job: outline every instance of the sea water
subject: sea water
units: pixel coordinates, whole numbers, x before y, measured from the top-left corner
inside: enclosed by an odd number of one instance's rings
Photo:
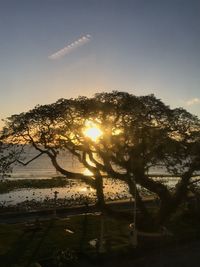
[[[6,206],[11,205],[15,205],[22,202],[34,200],[42,202],[46,199],[54,199],[56,190],[58,193],[58,198],[68,198],[66,199],[84,197],[88,196],[92,199],[95,199],[95,190],[80,181],[74,181],[68,185],[64,187],[58,187],[41,189],[37,188],[32,188],[16,189],[8,193],[0,194],[0,205]],[[13,167],[13,171],[7,179],[11,180],[30,179],[50,179],[53,177],[63,176],[56,171],[47,155],[43,155],[36,159],[27,165],[25,166],[17,164]],[[122,182],[117,182],[113,180],[109,179],[105,179],[104,184],[104,191],[107,198],[111,200],[116,198],[116,195],[121,198],[129,197],[128,189],[126,185]],[[73,157],[67,153],[61,153],[58,157],[58,161],[61,167],[69,171],[83,173],[86,169],[78,161],[75,157]],[[29,160],[37,155],[35,151],[31,150],[26,158],[24,158],[24,163],[28,162]]]
[[[55,196],[54,192],[57,191],[58,193],[58,198],[65,198],[69,199],[75,197],[88,196],[91,198],[95,198],[95,190],[81,182],[74,182],[64,187],[49,188],[43,189],[33,188],[17,189],[7,193],[0,194],[0,205],[4,205],[4,206],[17,204],[21,202],[34,200],[43,202],[46,199],[53,199]],[[36,159],[27,165],[25,166],[18,164],[13,167],[13,171],[8,179],[50,179],[53,177],[62,176],[55,169],[47,155],[43,155]],[[104,179],[104,192],[107,199],[126,198],[130,197],[127,186],[124,182],[108,179]],[[67,153],[61,152],[58,157],[58,161],[61,166],[69,171],[76,172],[84,173],[85,169],[78,161],[75,157],[72,156]],[[175,186],[178,181],[178,178],[174,178],[170,178],[162,179],[163,183],[164,183],[171,187]],[[27,156],[24,160],[24,164],[36,156],[38,152],[31,149],[28,150]],[[166,174],[166,171],[159,169],[154,169],[151,173],[157,174],[159,173]]]

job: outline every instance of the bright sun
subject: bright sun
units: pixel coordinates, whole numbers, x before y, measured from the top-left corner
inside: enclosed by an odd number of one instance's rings
[[[93,174],[90,170],[86,169],[83,171],[83,174],[87,176],[92,176]]]
[[[86,126],[84,130],[83,129],[83,134],[87,137],[89,137],[92,141],[96,142],[102,135],[103,134],[101,130],[100,130],[96,124],[90,121],[86,121]]]

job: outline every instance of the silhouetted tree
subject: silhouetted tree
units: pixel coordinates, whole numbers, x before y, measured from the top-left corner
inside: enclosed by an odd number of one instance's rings
[[[38,151],[37,157],[47,153],[55,169],[70,179],[80,179],[94,187],[97,193],[98,204],[104,208],[103,175],[123,181],[128,185],[130,192],[136,199],[142,214],[146,219],[150,217],[138,189],[135,197],[134,182],[155,194],[160,200],[160,207],[156,217],[150,219],[157,225],[162,225],[177,208],[187,195],[188,186],[194,173],[200,169],[200,120],[183,109],[171,109],[153,95],[138,97],[127,93],[113,91],[115,92],[97,94],[92,98],[80,97],[76,99],[60,99],[56,103],[49,105],[37,106],[29,112],[11,116],[8,120],[3,132],[3,139],[7,138],[14,144],[30,144]],[[94,174],[91,178],[80,173],[74,173],[61,167],[57,159],[60,150],[65,150],[72,154],[87,168]],[[171,190],[160,180],[156,180],[150,175],[152,168],[161,167],[170,174],[181,177],[175,188]],[[88,123],[93,124],[102,131],[102,135],[95,141],[83,133]]]

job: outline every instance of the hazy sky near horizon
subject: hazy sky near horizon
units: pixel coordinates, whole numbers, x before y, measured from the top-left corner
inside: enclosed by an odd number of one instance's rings
[[[138,95],[154,93],[157,97],[173,107],[182,106],[200,117],[200,1],[196,0],[0,0],[0,103],[1,111],[0,118],[4,118],[14,113],[26,111],[38,104],[44,104],[53,102],[60,98],[76,97],[80,95],[93,96],[96,92],[117,90],[126,91]]]

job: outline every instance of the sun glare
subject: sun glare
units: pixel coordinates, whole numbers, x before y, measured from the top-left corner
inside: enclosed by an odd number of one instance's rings
[[[93,174],[89,169],[85,169],[83,172],[84,175],[88,176],[92,176]]]
[[[102,132],[96,124],[90,121],[88,121],[87,123],[86,121],[86,126],[83,132],[85,136],[90,138],[91,140],[95,142],[101,137],[103,133]]]

